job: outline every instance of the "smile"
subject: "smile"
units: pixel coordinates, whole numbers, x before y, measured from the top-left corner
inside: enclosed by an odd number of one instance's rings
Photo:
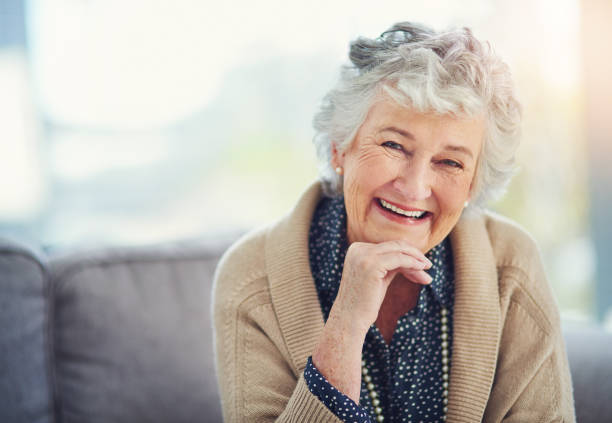
[[[410,218],[417,219],[421,219],[430,213],[429,212],[415,210],[411,211],[405,210],[394,205],[384,200],[379,198],[378,202],[381,207],[398,215]]]

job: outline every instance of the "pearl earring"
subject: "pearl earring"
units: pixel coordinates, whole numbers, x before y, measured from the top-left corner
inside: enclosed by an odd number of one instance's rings
[[[467,208],[469,204],[469,201],[465,201],[464,206],[464,208]]]
[[[342,175],[343,171],[342,167],[337,167],[336,166],[335,171],[338,175]]]

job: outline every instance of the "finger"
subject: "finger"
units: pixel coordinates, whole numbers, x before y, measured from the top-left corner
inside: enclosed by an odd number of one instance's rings
[[[424,271],[427,265],[411,256],[396,251],[380,255],[379,262],[387,272],[386,279],[389,279],[390,275],[389,272],[398,271],[402,273],[407,278],[415,283],[424,284],[429,284],[432,280],[431,276]]]
[[[395,240],[389,242],[391,247],[396,246],[396,248],[404,254],[413,256],[428,266],[425,267],[430,268],[432,265],[431,261],[417,248],[413,245],[407,241],[403,240]]]
[[[423,270],[414,270],[400,269],[399,272],[407,279],[412,282],[419,284],[426,285],[430,284],[433,280],[429,274]]]
[[[399,273],[406,279],[411,282],[422,285],[429,285],[433,280],[431,276],[423,270],[415,270],[405,269],[399,268],[388,272],[386,278],[389,283]]]
[[[377,263],[387,272],[398,269],[411,270],[422,270],[428,268],[428,264],[418,259],[411,255],[407,255],[401,251],[391,251],[377,256]]]
[[[421,261],[425,263],[430,267],[433,266],[431,262],[419,249],[415,247],[407,241],[403,240],[393,240],[391,241],[387,241],[377,244],[373,244],[373,248],[376,253],[381,254],[387,253],[389,252],[398,251],[404,254],[412,256]]]

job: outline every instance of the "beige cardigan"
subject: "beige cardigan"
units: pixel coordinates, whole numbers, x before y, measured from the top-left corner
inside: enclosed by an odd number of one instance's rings
[[[543,270],[538,250],[531,238],[515,225],[498,217],[486,214],[475,217],[462,218],[451,233],[455,270],[455,298],[452,357],[447,422],[575,422],[570,376],[557,308]],[[307,389],[302,373],[324,324],[321,310],[309,265],[308,246],[309,227],[314,209],[321,195],[320,184],[314,184],[305,192],[292,212],[274,225],[244,236],[224,256],[216,272],[213,301],[216,363],[224,418],[227,422],[285,421],[290,422],[336,422],[340,421]]]

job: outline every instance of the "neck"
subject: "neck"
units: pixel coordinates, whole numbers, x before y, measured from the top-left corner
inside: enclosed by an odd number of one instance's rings
[[[399,274],[391,283],[388,288],[375,323],[382,335],[386,343],[389,344],[394,333],[399,319],[405,314],[416,306],[420,290],[422,286],[409,281]]]

